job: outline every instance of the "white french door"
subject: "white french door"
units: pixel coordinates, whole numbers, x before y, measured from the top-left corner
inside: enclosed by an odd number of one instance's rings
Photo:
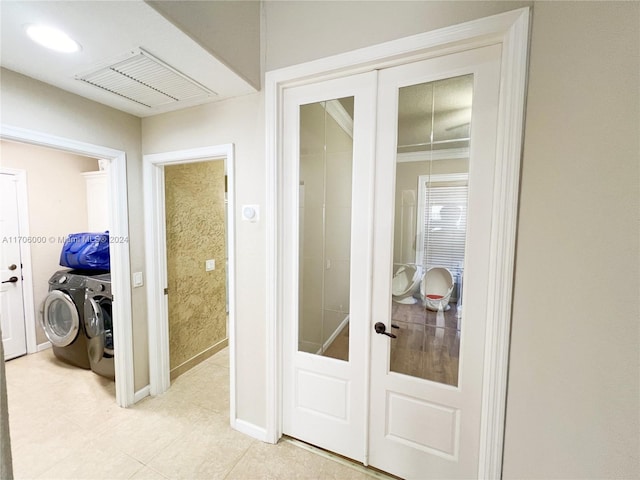
[[[366,417],[366,368],[370,292],[374,124],[376,72],[371,72],[285,90],[284,98],[284,130],[286,134],[284,145],[283,192],[284,299],[283,406],[283,433],[360,461],[364,461]]]
[[[330,81],[284,89],[283,198],[283,361],[283,433],[346,456],[404,478],[472,478],[478,475],[489,277],[500,78],[501,46],[493,45]],[[446,253],[447,249],[457,251],[455,264],[441,265],[431,250]],[[395,275],[409,268],[418,270],[417,283],[404,285]],[[445,188],[454,193],[464,185],[465,195],[444,195]],[[430,188],[440,188],[439,196],[429,196]]]
[[[378,85],[374,255],[372,310],[371,324],[382,323],[395,338],[375,334],[371,340],[371,367],[369,464],[404,478],[475,478],[478,474],[479,448],[490,249],[501,47],[492,46],[387,69],[380,72]],[[455,187],[457,175],[468,177],[468,199],[426,200],[429,211],[424,244],[417,246],[427,252],[423,269],[426,273],[416,304],[410,305],[393,302],[391,282],[396,266],[403,261],[394,252],[394,244],[401,239],[396,233],[404,212],[396,204],[415,189],[421,190],[416,179],[448,176]],[[464,251],[464,260],[454,267],[429,254],[444,249]],[[449,281],[455,292],[446,299],[447,290],[437,291],[440,285],[430,283],[430,272],[446,272],[450,273]],[[431,293],[446,300],[424,298]],[[416,202],[426,201],[417,195]]]

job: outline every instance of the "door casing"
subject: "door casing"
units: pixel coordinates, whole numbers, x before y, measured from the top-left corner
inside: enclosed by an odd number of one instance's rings
[[[242,421],[236,419],[235,396],[235,315],[236,308],[235,297],[235,219],[234,214],[235,206],[234,144],[224,144],[191,149],[143,155],[144,198],[147,214],[145,218],[145,249],[147,256],[147,283],[149,347],[149,393],[154,396],[164,393],[170,386],[168,303],[163,291],[167,284],[165,207],[164,190],[164,166],[211,160],[224,160],[227,179],[227,208],[229,213],[226,228],[228,251],[228,275],[229,319],[228,332],[230,359],[230,409],[231,425],[242,431]]]
[[[129,237],[127,178],[126,173],[126,152],[114,149],[41,132],[2,124],[0,128],[0,138],[13,141],[46,147],[75,154],[109,161],[109,187],[110,197],[109,230],[111,236],[124,239]],[[136,397],[134,382],[133,343],[131,297],[131,272],[129,246],[129,241],[110,243],[112,285],[114,298],[118,299],[115,303],[113,315],[119,320],[114,322],[116,389],[116,403],[123,408],[135,404]],[[27,339],[32,338],[35,343],[35,314],[33,325],[27,325]],[[23,269],[30,277],[30,265],[28,270]],[[31,284],[31,304],[33,296]],[[23,288],[28,289],[26,281]]]
[[[284,304],[284,273],[286,251],[282,248],[284,235],[283,196],[283,92],[286,88],[402,64],[489,45],[501,44],[502,52],[498,114],[495,181],[496,187],[492,215],[495,220],[491,233],[491,268],[488,284],[487,330],[482,395],[482,418],[478,478],[501,478],[507,381],[507,375],[520,170],[526,88],[530,8],[523,8],[307,63],[267,72],[265,86],[267,184],[266,215],[271,221],[267,223],[267,267],[266,271],[267,299],[267,413],[265,439],[275,444],[282,435],[282,350],[283,346],[282,311],[290,306]]]

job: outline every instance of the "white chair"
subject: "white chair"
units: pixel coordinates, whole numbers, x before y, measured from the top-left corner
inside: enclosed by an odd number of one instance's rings
[[[404,264],[399,267],[392,279],[392,298],[394,302],[404,304],[414,304],[418,301],[413,296],[421,282],[423,275],[423,270],[421,266],[413,264]]]
[[[454,287],[454,280],[450,271],[444,267],[433,267],[428,270],[424,276],[420,287],[420,291],[424,306],[428,309],[434,311],[442,310],[445,311],[450,308],[449,303]]]

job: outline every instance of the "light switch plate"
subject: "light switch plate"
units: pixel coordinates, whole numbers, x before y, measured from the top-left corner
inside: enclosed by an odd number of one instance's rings
[[[143,273],[141,272],[134,272],[133,275],[133,287],[139,287],[143,286]]]
[[[215,260],[213,259],[209,259],[205,261],[205,269],[206,271],[210,271],[215,270]]]

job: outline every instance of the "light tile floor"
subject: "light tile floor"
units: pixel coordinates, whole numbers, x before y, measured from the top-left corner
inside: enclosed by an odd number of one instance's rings
[[[353,479],[390,478],[337,457],[301,447],[297,442],[285,439],[275,445],[265,444],[231,429],[229,425],[229,392],[228,349],[225,349],[174,380],[168,392],[161,396],[145,399],[127,410],[116,406],[114,383],[85,370],[68,366],[58,361],[50,350],[12,360],[6,363],[14,474],[16,479],[303,479]]]

